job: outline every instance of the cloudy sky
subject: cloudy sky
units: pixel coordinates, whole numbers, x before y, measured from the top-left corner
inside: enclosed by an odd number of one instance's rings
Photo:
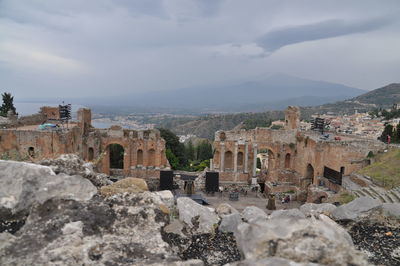
[[[46,97],[109,96],[147,91],[167,90],[256,79],[274,73],[281,73],[309,79],[330,81],[368,90],[394,82],[400,82],[400,1],[338,0],[328,1],[312,0],[138,0],[0,0],[0,91],[10,91],[18,97]]]

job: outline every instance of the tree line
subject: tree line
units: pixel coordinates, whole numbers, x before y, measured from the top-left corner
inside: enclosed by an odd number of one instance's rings
[[[164,128],[159,128],[160,133],[162,138],[166,141],[166,156],[170,164],[172,169],[176,170],[195,171],[201,171],[208,167],[210,160],[213,156],[212,145],[208,140],[204,140],[199,143],[195,145],[190,141],[186,144],[179,142],[179,137],[169,130]]]
[[[380,140],[386,143],[388,142],[388,136],[390,136],[390,143],[400,143],[400,123],[399,123],[395,126],[394,126],[390,124],[386,124],[384,129],[380,137]]]

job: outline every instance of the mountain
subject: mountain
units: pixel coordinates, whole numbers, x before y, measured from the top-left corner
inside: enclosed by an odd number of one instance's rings
[[[213,138],[215,131],[219,129],[226,130],[230,130],[238,126],[248,128],[259,126],[265,126],[271,120],[284,119],[284,111],[266,111],[268,112],[246,113],[215,115],[211,115],[184,121],[169,121],[169,124],[160,124],[159,126],[166,126],[178,134],[193,134],[202,137]],[[400,102],[400,83],[394,83],[378,89],[373,90],[356,97],[347,100],[330,103],[317,106],[311,106],[301,107],[301,115],[302,119],[310,119],[312,114],[320,113],[321,114],[329,112],[335,113],[341,115],[354,113],[357,109],[358,112],[366,112],[378,107],[389,107],[394,103]],[[286,109],[286,106],[280,110]]]
[[[272,75],[256,80],[242,82],[221,86],[213,86],[179,89],[174,91],[146,93],[134,97],[129,103],[135,102],[141,105],[149,106],[149,104],[166,108],[174,106],[176,108],[186,108],[198,109],[202,111],[223,111],[227,112],[254,111],[271,110],[299,102],[305,105],[316,105],[337,100],[341,100],[360,95],[366,91],[338,84],[321,81],[314,81],[281,74]]]
[[[400,83],[393,83],[386,86],[371,91],[356,97],[351,100],[356,101],[363,103],[370,104],[374,104],[378,106],[381,106],[388,107],[395,103],[399,103],[400,101]]]

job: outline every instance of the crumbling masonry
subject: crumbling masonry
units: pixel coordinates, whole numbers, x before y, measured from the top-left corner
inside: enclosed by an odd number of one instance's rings
[[[299,131],[300,112],[298,107],[289,107],[285,113],[285,128],[281,130],[275,130],[267,128],[257,128],[252,130],[222,131],[216,132],[213,145],[214,149],[214,154],[211,167],[214,171],[218,171],[221,182],[239,182],[248,183],[252,178],[257,178],[259,182],[265,182],[267,190],[275,192],[282,192],[290,190],[297,191],[301,190],[306,191],[311,184],[317,185],[321,182],[335,190],[339,190],[335,184],[331,183],[322,176],[325,166],[347,175],[365,166],[369,163],[367,156],[370,151],[376,152],[385,148],[383,142],[351,137],[344,137],[340,140],[322,140],[319,132]],[[257,170],[257,155],[261,160],[261,171]],[[263,163],[263,157],[268,158]]]
[[[72,123],[66,128],[54,130],[39,130],[37,125],[49,119],[59,119],[58,114],[58,108],[50,107],[44,107],[39,114],[22,118],[15,122],[15,128],[0,129],[0,154],[4,157],[37,160],[56,157],[62,154],[73,153],[78,155],[85,160],[96,162],[98,168],[102,173],[141,177],[158,177],[159,170],[164,169],[169,169],[169,164],[165,155],[165,141],[162,139],[158,130],[151,130],[139,131],[123,129],[118,126],[113,126],[108,129],[96,129],[91,126],[91,110],[83,108],[78,110],[78,118],[76,123]],[[123,150],[123,169],[110,169],[110,144],[118,144],[122,146]]]

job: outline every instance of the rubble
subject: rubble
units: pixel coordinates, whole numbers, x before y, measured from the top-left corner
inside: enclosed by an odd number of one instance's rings
[[[97,173],[94,171],[94,167],[93,163],[86,163],[75,154],[64,154],[55,159],[47,159],[39,161],[38,164],[49,166],[56,174],[63,173],[69,175],[79,175],[91,181],[96,187],[100,187],[112,184],[113,182],[109,180],[109,176],[101,173]]]

